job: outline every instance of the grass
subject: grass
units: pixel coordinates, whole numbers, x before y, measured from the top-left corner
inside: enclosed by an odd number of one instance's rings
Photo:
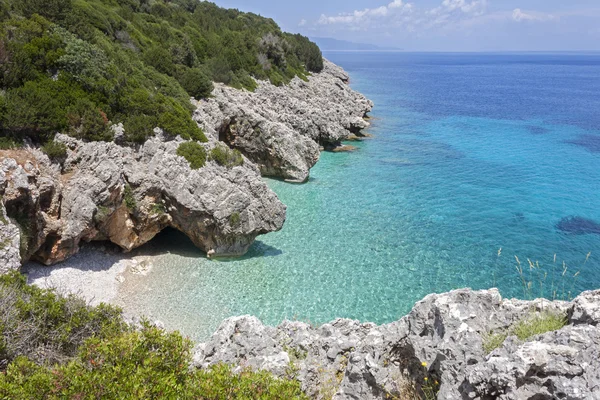
[[[588,263],[593,253],[589,252],[586,256],[581,266],[578,269],[568,265],[566,261],[559,262],[556,254],[554,254],[551,264],[546,265],[538,261],[533,261],[527,257],[525,264],[518,256],[514,256],[516,272],[522,289],[522,295],[523,299],[532,300],[536,298],[546,298],[552,300],[556,300],[571,301],[575,292],[576,285],[581,273],[581,269]],[[502,253],[502,249],[498,249],[498,258],[500,258]]]
[[[129,210],[133,212],[137,207],[137,203],[134,196],[133,190],[129,184],[126,184],[124,188],[124,195],[123,199],[126,206]]]
[[[564,313],[548,311],[544,311],[539,313],[532,313],[505,330],[497,332],[491,332],[484,336],[483,341],[483,348],[486,354],[490,353],[494,350],[502,346],[508,336],[516,336],[520,341],[525,342],[534,337],[545,333],[559,330],[569,324]]]
[[[520,341],[526,341],[535,336],[545,333],[559,330],[560,329],[567,325],[567,316],[561,313],[546,311],[538,314],[531,315],[527,318],[520,321],[513,327],[512,332]]]

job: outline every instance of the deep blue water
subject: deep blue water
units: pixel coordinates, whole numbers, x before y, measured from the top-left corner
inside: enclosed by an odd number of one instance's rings
[[[245,259],[211,262],[177,236],[163,237],[161,244],[172,253],[160,257],[152,273],[134,282],[135,291],[128,295],[126,307],[143,312],[199,338],[211,333],[225,316],[252,314],[273,325],[288,317],[320,323],[340,316],[381,323],[398,319],[426,294],[464,287],[479,289],[498,287],[507,296],[571,297],[580,291],[600,287],[600,235],[588,227],[600,221],[600,54],[418,54],[396,53],[330,53],[325,55],[351,73],[353,87],[376,102],[370,132],[375,137],[358,144],[358,152],[345,154],[325,153],[305,186],[269,180],[270,185],[288,206],[288,219],[282,231],[261,237]],[[581,234],[565,233],[556,226],[569,215],[588,220],[569,225]],[[523,290],[515,256],[521,261],[526,281],[532,281],[531,291]],[[540,268],[530,269],[527,259],[540,262]]]

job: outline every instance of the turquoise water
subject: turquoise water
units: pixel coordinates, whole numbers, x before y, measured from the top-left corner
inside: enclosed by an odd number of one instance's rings
[[[538,272],[525,267],[528,258],[539,261],[547,274],[542,294],[551,297],[553,285],[558,297],[600,287],[600,235],[562,233],[556,226],[562,218],[573,215],[600,222],[600,55],[482,54],[327,53],[328,57],[351,72],[352,86],[376,102],[370,132],[375,137],[359,143],[357,152],[338,154],[324,153],[306,185],[293,185],[269,179],[268,183],[288,207],[288,218],[283,231],[260,237],[247,256],[240,260],[209,261],[178,233],[163,234],[153,245],[162,252],[149,276],[129,278],[123,299],[126,308],[147,314],[198,339],[206,338],[226,316],[253,314],[273,325],[287,318],[323,323],[339,316],[382,323],[398,319],[426,294],[464,287],[478,289],[499,287],[504,295],[526,297],[515,269],[515,254],[523,262],[525,274],[534,276],[533,295],[541,294]]]

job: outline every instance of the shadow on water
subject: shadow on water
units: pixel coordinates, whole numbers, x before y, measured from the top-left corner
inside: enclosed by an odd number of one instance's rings
[[[557,229],[565,233],[570,234],[576,235],[595,234],[600,234],[600,223],[593,220],[588,219],[578,216],[572,216],[564,218],[556,225]]]
[[[588,134],[580,134],[574,139],[566,141],[566,143],[579,146],[584,148],[590,152],[595,153],[600,153],[600,135]]]
[[[215,260],[219,262],[233,262],[237,261],[250,259],[255,258],[272,257],[276,257],[282,255],[283,251],[274,247],[257,240],[252,245],[246,255],[239,257],[230,257],[216,258]]]

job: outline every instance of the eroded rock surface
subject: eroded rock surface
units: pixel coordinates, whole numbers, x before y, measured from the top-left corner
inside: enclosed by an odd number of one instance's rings
[[[309,76],[308,83],[296,77],[289,85],[277,87],[267,82],[260,82],[256,92],[240,91],[217,83],[212,98],[198,101],[194,117],[212,140],[220,140],[241,151],[259,166],[263,175],[282,177],[291,181],[302,182],[308,178],[310,168],[319,160],[319,146],[335,147],[343,140],[358,133],[370,124],[363,119],[373,106],[372,102],[348,87],[349,77],[345,70],[326,60],[323,72]]]
[[[13,225],[18,225],[25,238],[21,256],[23,260],[34,259],[46,264],[60,262],[76,253],[82,241],[109,240],[127,251],[145,244],[166,227],[173,227],[183,232],[199,247],[212,256],[243,255],[258,235],[279,230],[285,221],[285,207],[261,179],[258,169],[250,161],[230,169],[208,160],[206,166],[193,171],[186,160],[176,155],[179,140],[165,141],[159,136],[148,141],[137,150],[112,143],[85,143],[60,134],[56,139],[68,145],[68,156],[62,168],[57,164],[51,164],[47,157],[36,149],[0,152],[3,179],[0,190],[11,224],[1,226],[0,237]]]
[[[501,399],[505,400],[600,399],[600,331],[599,327],[600,291],[584,293],[572,302],[526,301],[503,299],[497,290],[480,291],[458,290],[449,293],[429,296],[417,304],[409,314],[396,322],[380,326],[348,320],[339,320],[317,327],[301,322],[285,322],[276,327],[267,327],[254,317],[237,317],[226,320],[208,342],[198,345],[195,352],[194,365],[199,368],[206,368],[220,362],[234,364],[238,368],[247,367],[268,370],[279,376],[293,376],[300,380],[306,393],[316,399],[368,399],[409,398],[412,388],[419,390],[426,376],[430,385],[439,382],[438,399]],[[499,348],[487,355],[483,348],[483,340],[490,332],[505,330],[534,313],[550,312],[563,314],[569,318],[569,324],[558,331],[545,333],[523,342],[510,335]]]

